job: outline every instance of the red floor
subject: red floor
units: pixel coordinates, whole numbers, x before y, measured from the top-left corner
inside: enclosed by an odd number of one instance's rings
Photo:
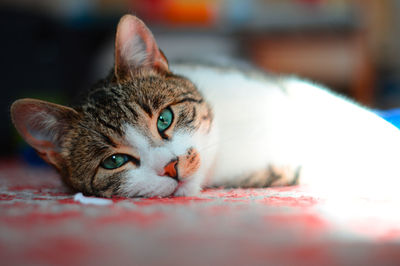
[[[113,204],[105,206],[84,205],[74,201],[73,195],[65,189],[54,172],[48,169],[30,168],[20,163],[13,161],[0,163],[0,265],[7,265],[291,265],[400,265],[400,218],[398,205],[390,202],[374,202],[367,199],[354,199],[348,204],[336,205],[321,197],[317,197],[303,187],[264,189],[207,190],[198,197],[154,199],[113,199]]]

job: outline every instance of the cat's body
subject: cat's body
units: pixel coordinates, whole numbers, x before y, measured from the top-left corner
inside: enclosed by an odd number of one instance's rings
[[[115,69],[111,75],[92,89],[81,105],[74,109],[31,99],[20,100],[12,105],[13,121],[21,135],[36,149],[43,158],[58,169],[66,182],[79,191],[100,196],[145,196],[194,195],[206,186],[229,186],[258,187],[306,183],[318,188],[331,190],[334,185],[353,187],[361,184],[367,194],[378,184],[382,184],[381,190],[396,193],[395,187],[400,176],[400,169],[397,165],[400,152],[400,133],[396,128],[366,109],[334,94],[317,85],[291,77],[280,77],[268,76],[257,71],[201,65],[183,64],[169,66],[164,56],[159,50],[151,34],[141,21],[132,16],[125,16],[121,21],[117,30]]]
[[[400,131],[395,127],[367,109],[316,84],[295,77],[263,75],[257,72],[249,72],[232,69],[201,66],[180,65],[174,68],[176,72],[190,78],[197,86],[199,90],[211,104],[215,115],[214,123],[218,133],[215,169],[210,184],[215,185],[234,186],[285,185],[293,183],[307,184],[315,188],[328,189],[339,188],[342,194],[347,188],[354,191],[355,186],[363,194],[379,189],[396,192],[396,185],[400,177],[400,169],[397,164],[400,153]],[[276,175],[281,178],[272,182]]]

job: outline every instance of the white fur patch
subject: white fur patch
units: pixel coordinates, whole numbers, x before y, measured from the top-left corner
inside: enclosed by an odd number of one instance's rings
[[[231,180],[244,176],[249,172],[264,169],[271,163],[278,163],[295,160],[294,155],[289,150],[288,136],[292,131],[292,124],[283,122],[290,116],[290,108],[285,95],[277,84],[248,77],[242,73],[235,71],[225,71],[213,68],[201,67],[187,67],[183,66],[173,69],[191,79],[203,94],[213,108],[216,131],[214,146],[217,155],[215,165],[215,174],[212,181],[212,185],[228,185]]]
[[[130,170],[126,177],[126,181],[121,187],[122,194],[130,197],[135,196],[143,196],[147,197],[160,196],[166,196],[170,195],[176,191],[178,186],[178,182],[170,177],[162,176],[164,167],[172,160],[181,155],[185,155],[190,148],[195,148],[199,153],[201,158],[204,158],[204,165],[202,162],[200,167],[194,175],[183,180],[178,195],[193,195],[199,192],[203,181],[205,177],[205,169],[208,169],[214,157],[210,155],[211,149],[205,149],[208,144],[208,140],[213,139],[198,133],[175,132],[170,140],[165,142],[163,146],[152,147],[149,142],[146,136],[142,134],[131,125],[126,125],[125,135],[128,143],[138,151],[140,158],[140,166],[136,169]],[[209,162],[207,159],[207,155],[209,155]]]
[[[82,204],[100,205],[101,206],[108,205],[112,204],[112,200],[102,198],[94,197],[87,197],[85,196],[81,193],[76,193],[74,196],[74,201],[76,201]]]

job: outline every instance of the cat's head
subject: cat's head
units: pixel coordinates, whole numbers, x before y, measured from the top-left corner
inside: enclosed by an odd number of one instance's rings
[[[209,106],[193,84],[188,80],[170,72],[167,60],[158,47],[151,33],[144,23],[134,16],[126,15],[120,21],[116,35],[114,72],[111,76],[89,91],[81,106],[72,108],[34,99],[23,99],[15,101],[11,108],[12,119],[16,128],[21,135],[38,153],[43,159],[55,167],[67,183],[73,188],[84,193],[102,196],[118,195],[131,197],[136,196],[166,196],[176,193],[181,195],[190,194],[197,190],[205,173],[203,151],[207,145],[207,138],[212,128],[212,113]]]

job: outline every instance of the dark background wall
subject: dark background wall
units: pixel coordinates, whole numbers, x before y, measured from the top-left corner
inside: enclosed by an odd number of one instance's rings
[[[319,81],[372,107],[385,109],[400,106],[400,37],[400,23],[399,18],[400,0],[378,1],[368,0],[364,1],[294,0],[275,1],[271,0],[252,0],[248,1],[226,0],[213,1],[207,0],[151,0],[147,1],[129,0],[73,0],[69,1],[53,0],[7,0],[0,3],[0,67],[1,79],[0,116],[1,122],[0,155],[5,156],[19,152],[26,147],[12,127],[9,116],[9,107],[15,99],[26,97],[38,98],[62,104],[70,104],[79,93],[112,67],[113,53],[113,37],[119,17],[126,13],[136,14],[149,24],[159,44],[169,59],[193,59],[197,57],[224,58],[237,58],[257,65],[267,71],[282,73],[294,73]]]

